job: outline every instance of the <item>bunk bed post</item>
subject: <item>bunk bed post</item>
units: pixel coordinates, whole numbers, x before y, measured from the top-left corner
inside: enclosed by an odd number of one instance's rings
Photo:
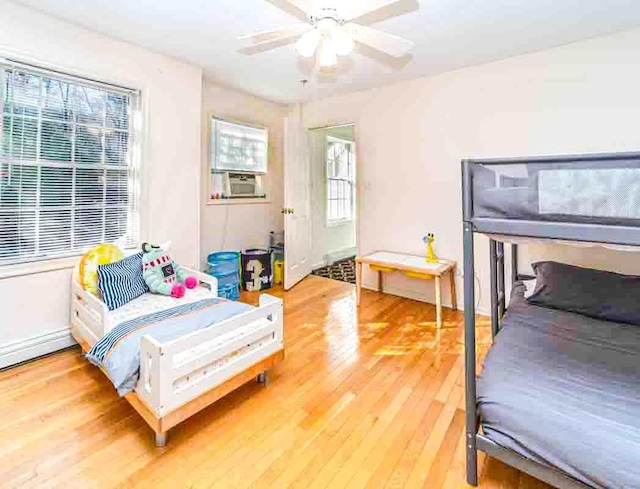
[[[466,472],[468,484],[474,486],[478,485],[477,462],[477,449],[476,438],[478,427],[476,392],[476,360],[475,337],[475,280],[474,257],[474,242],[473,227],[471,223],[472,215],[472,186],[471,161],[465,160],[462,164],[463,198],[463,252],[464,256],[463,265],[464,284],[465,348],[465,380],[466,422]]]
[[[490,253],[490,274],[491,296],[491,325],[492,339],[494,339],[499,330],[499,301],[498,294],[499,296],[498,283],[498,265],[497,242],[491,238],[489,245]]]
[[[476,436],[478,429],[476,402],[476,368],[475,327],[475,304],[474,239],[472,225],[465,221],[464,226],[464,304],[465,326],[465,379],[466,417],[466,461],[467,483],[476,487],[478,482],[477,467],[477,457]]]
[[[499,319],[501,319],[505,312],[506,308],[506,290],[505,267],[505,248],[503,242],[497,242],[498,264],[498,268],[497,272],[498,276],[498,307]]]
[[[511,265],[511,282],[513,286],[518,279],[518,244],[511,244],[511,258],[512,256]]]

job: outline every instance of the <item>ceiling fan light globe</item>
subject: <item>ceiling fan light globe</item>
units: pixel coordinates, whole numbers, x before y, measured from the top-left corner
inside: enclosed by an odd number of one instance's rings
[[[337,55],[341,56],[345,56],[351,53],[354,48],[355,44],[353,40],[345,30],[341,28],[338,28],[333,31],[332,36],[332,43],[334,48]]]
[[[320,40],[320,35],[317,29],[312,29],[314,30],[309,31],[300,37],[296,43],[295,48],[299,55],[303,57],[308,58],[312,57],[316,51],[318,44]]]
[[[337,54],[335,48],[331,40],[327,39],[323,39],[319,49],[317,61],[318,67],[321,71],[328,71],[334,69],[338,65]]]

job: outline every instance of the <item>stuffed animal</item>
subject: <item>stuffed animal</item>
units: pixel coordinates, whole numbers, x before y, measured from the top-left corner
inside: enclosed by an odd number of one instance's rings
[[[186,272],[165,253],[161,247],[145,243],[142,245],[143,257],[143,276],[146,283],[149,288],[150,292],[180,298],[184,296],[185,292],[185,285],[189,289],[195,288],[198,282],[196,278],[192,276],[187,276]]]

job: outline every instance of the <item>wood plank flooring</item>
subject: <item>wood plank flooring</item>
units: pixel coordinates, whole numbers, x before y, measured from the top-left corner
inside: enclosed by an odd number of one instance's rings
[[[271,293],[285,298],[285,339],[287,358],[270,373],[270,386],[249,383],[171,431],[167,448],[155,448],[151,431],[125,400],[121,400],[102,373],[83,359],[78,349],[65,351],[0,373],[0,487],[192,487],[196,488],[287,487],[314,488],[408,487],[449,488],[465,487],[462,314],[445,309],[445,330],[435,330],[435,309],[432,305],[363,290],[362,305],[356,310],[354,285],[311,276],[287,293],[275,288]],[[481,456],[481,488],[543,488],[549,487],[499,462]],[[480,320],[479,350],[483,355],[489,346],[490,328],[485,318]],[[244,301],[257,303],[257,294],[244,294]]]

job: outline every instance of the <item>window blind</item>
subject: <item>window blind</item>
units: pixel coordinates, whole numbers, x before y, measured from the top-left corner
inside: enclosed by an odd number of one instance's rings
[[[0,97],[2,101],[2,116],[0,126],[0,265],[76,255],[98,243],[119,241],[122,246],[136,246],[138,230],[135,126],[139,95],[134,91],[0,59]]]
[[[211,155],[212,169],[219,171],[241,171],[259,173],[266,173],[268,157],[268,130],[261,128],[225,121],[215,118],[211,118]]]

